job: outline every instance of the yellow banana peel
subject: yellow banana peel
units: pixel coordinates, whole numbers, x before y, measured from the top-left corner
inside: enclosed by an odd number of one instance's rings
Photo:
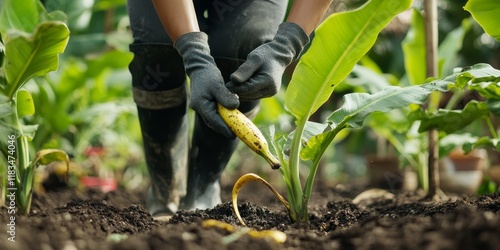
[[[272,169],[279,169],[281,165],[280,161],[270,152],[268,143],[262,133],[251,120],[242,113],[237,109],[231,110],[226,108],[220,104],[218,104],[217,107],[219,114],[225,122],[237,137],[243,142],[252,150],[263,157],[267,162],[271,165]]]
[[[270,189],[278,200],[284,205],[287,210],[289,214],[292,214],[291,208],[287,200],[279,194],[277,190],[272,187],[272,185],[261,177],[253,173],[247,173],[239,178],[233,186],[232,193],[232,206],[237,218],[242,225],[246,226],[239,212],[237,204],[237,197],[239,192],[243,186],[249,182],[256,181],[260,182]]]
[[[280,231],[274,230],[265,230],[259,231],[247,228],[246,230],[237,228],[227,223],[216,220],[210,219],[202,222],[202,226],[205,228],[209,228],[213,227],[222,229],[230,233],[235,234],[243,230],[248,235],[253,238],[268,238],[272,240],[276,243],[284,243],[286,240],[286,234]]]

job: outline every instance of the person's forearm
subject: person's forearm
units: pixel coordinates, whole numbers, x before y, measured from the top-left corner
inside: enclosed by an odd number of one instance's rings
[[[287,21],[295,23],[301,27],[308,35],[312,33],[319,23],[333,0],[295,0],[290,11]]]
[[[177,38],[184,34],[191,32],[199,31],[199,28],[192,0],[152,0],[158,15],[162,23],[162,24],[172,41],[175,42]]]

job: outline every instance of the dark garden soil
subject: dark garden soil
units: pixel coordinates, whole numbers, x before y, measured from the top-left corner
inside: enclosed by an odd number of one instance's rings
[[[352,199],[364,189],[361,184],[351,187],[317,183],[309,208],[310,217],[309,223],[301,225],[291,224],[284,209],[263,186],[246,186],[239,197],[240,212],[249,226],[258,230],[271,229],[286,232],[287,242],[279,244],[265,238],[255,239],[245,234],[241,237],[218,228],[203,228],[201,222],[207,219],[221,220],[240,228],[229,201],[230,185],[225,188],[223,196],[224,203],[212,209],[201,211],[180,211],[168,222],[155,222],[143,207],[143,194],[118,191],[104,193],[94,190],[65,190],[48,192],[42,195],[35,195],[33,199],[32,212],[29,216],[17,216],[15,222],[15,243],[7,240],[8,210],[0,209],[2,229],[0,233],[0,249],[62,249],[66,250],[81,249],[258,249],[482,249],[500,249],[500,194],[481,196],[450,196],[446,201],[434,202],[421,200],[425,196],[420,192],[395,193],[395,197],[370,199],[354,204]]]

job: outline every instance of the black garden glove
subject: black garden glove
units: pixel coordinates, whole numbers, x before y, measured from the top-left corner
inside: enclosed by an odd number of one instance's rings
[[[190,107],[202,116],[206,124],[214,130],[231,139],[235,138],[234,134],[222,119],[217,112],[217,103],[219,103],[227,108],[232,109],[237,108],[239,104],[238,96],[227,89],[220,71],[217,67],[212,56],[210,54],[210,50],[208,44],[208,38],[206,34],[202,32],[190,32],[179,37],[174,45],[175,49],[179,52],[183,59],[186,72],[190,79],[191,86],[190,101]]]
[[[294,23],[286,22],[281,24],[273,40],[258,47],[249,54],[246,61],[230,76],[230,82],[226,85],[230,90],[238,95],[241,100],[247,101],[254,100],[275,95],[280,88],[282,76],[286,68],[292,61],[297,59],[305,45],[309,42],[309,38],[302,28]]]

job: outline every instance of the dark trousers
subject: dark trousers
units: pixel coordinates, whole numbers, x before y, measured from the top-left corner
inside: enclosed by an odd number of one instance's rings
[[[237,145],[237,140],[230,140],[207,127],[199,115],[195,117],[193,135],[188,143],[187,122],[186,77],[182,59],[173,46],[157,15],[151,0],[128,0],[128,9],[134,42],[130,45],[130,49],[135,55],[129,67],[132,77],[134,99],[138,106],[138,114],[143,136],[146,159],[153,185],[148,197],[148,208],[153,215],[175,212],[179,206],[186,209],[201,208],[214,206],[219,195],[215,190],[221,175]],[[229,77],[241,64],[252,50],[262,44],[273,39],[279,25],[283,21],[288,1],[284,0],[194,0],[199,26],[208,35],[211,53],[225,81],[229,81]],[[257,109],[258,101],[240,103],[240,111],[251,113]],[[189,170],[186,177],[186,166]]]
[[[288,0],[194,0],[194,4],[198,19],[198,22],[201,30],[209,35],[209,44],[212,55],[215,59],[222,58],[245,60],[248,54],[257,47],[273,38],[279,25],[284,19]],[[164,29],[157,15],[151,0],[128,0],[128,11],[130,19],[130,24],[134,40],[133,44],[169,44],[173,43]],[[222,72],[225,77],[233,72]],[[131,51],[134,52],[134,45],[131,45]],[[177,74],[182,74],[185,72],[174,72]]]

